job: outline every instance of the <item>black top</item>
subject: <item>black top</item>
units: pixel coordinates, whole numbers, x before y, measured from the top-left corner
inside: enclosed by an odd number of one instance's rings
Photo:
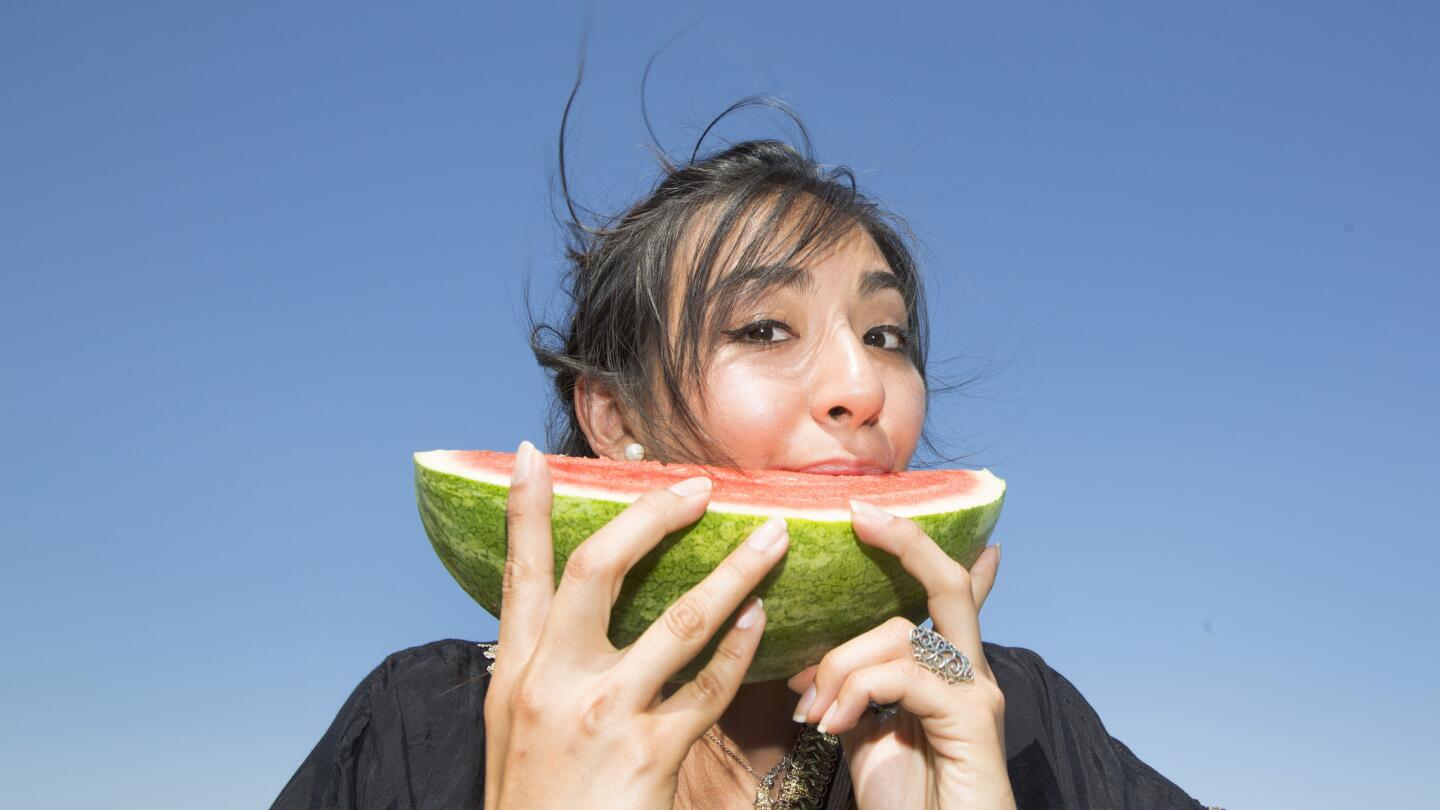
[[[358,808],[393,810],[483,808],[485,767],[483,705],[489,679],[481,645],[451,638],[391,654],[356,687],[327,731],[284,788],[271,810]],[[1005,726],[1009,776],[1020,810],[1059,808],[1179,808],[1203,810],[1203,806],[1136,757],[1127,746],[1109,736],[1097,715],[1075,687],[1030,650],[984,643],[985,654],[1006,699]],[[830,786],[826,808],[845,808],[850,800],[850,778],[842,756]]]

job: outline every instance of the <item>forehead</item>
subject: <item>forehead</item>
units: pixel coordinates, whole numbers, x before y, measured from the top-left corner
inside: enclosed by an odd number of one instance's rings
[[[876,283],[872,276],[883,274],[895,277],[877,243],[860,223],[809,196],[795,201],[777,218],[774,199],[758,203],[723,222],[724,213],[718,203],[700,210],[687,225],[674,255],[675,293],[704,277],[704,288],[747,285],[753,282],[784,283],[788,286],[811,286],[861,277],[862,293],[874,292],[874,288],[900,287],[892,283]]]

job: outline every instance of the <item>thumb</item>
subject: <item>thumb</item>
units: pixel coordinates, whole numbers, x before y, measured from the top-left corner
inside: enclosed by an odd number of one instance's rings
[[[1000,543],[985,547],[970,569],[970,575],[972,590],[972,595],[977,612],[981,609],[993,586],[998,570],[1001,554]]]

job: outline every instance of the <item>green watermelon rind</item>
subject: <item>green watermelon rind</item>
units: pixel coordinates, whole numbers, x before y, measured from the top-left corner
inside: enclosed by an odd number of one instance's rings
[[[897,615],[918,623],[928,615],[925,590],[892,555],[859,542],[848,521],[821,521],[787,518],[790,546],[786,556],[753,591],[765,601],[766,627],[745,682],[785,679],[820,660],[831,649]],[[506,549],[505,508],[508,488],[429,468],[416,461],[415,478],[418,505],[424,529],[438,557],[460,586],[487,611],[499,618]],[[697,523],[669,535],[636,564],[624,580],[607,632],[617,649],[629,645],[677,598],[704,578],[766,518],[761,516],[708,512]],[[983,549],[1000,515],[1004,493],[991,503],[912,518],[951,557],[969,568]],[[625,508],[629,503],[556,494],[553,499],[552,534],[557,586],[567,558],[578,545]],[[724,626],[690,664],[669,679],[673,682],[688,681],[705,664],[725,631]]]

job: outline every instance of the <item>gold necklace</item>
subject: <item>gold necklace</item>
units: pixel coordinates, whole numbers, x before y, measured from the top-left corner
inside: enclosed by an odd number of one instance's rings
[[[779,774],[785,770],[790,763],[791,755],[787,753],[772,769],[763,775],[759,774],[749,763],[711,731],[707,730],[704,735],[732,759],[739,763],[750,775],[758,780],[753,806],[759,810],[776,810],[771,794],[775,780]]]
[[[763,777],[739,755],[710,730],[705,731],[706,736],[759,781],[753,805],[758,810],[817,810],[828,786],[836,761],[838,749],[838,738],[833,735],[821,734],[813,725],[805,724],[801,729],[793,749]],[[786,774],[778,798],[772,799],[771,794],[775,780],[782,771]]]

